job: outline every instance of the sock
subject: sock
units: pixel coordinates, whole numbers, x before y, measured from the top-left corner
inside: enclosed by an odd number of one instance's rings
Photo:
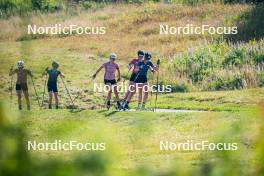
[[[117,105],[120,106],[120,102],[118,101],[117,100]]]
[[[110,101],[108,99],[107,104],[108,105],[110,105]]]

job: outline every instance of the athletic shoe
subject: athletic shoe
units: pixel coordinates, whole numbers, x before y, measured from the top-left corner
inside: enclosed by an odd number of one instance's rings
[[[145,106],[145,104],[142,104],[141,109],[142,110],[148,110]]]
[[[107,110],[109,110],[111,105],[109,100],[108,102],[107,100],[106,106]]]
[[[117,110],[121,110],[122,108],[122,107],[119,101],[117,101],[116,108]]]
[[[142,107],[140,103],[139,103],[136,109],[137,111],[141,110]]]
[[[127,103],[123,106],[123,110],[129,110],[130,109]]]

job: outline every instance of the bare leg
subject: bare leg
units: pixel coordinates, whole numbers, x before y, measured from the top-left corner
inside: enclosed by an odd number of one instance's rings
[[[128,95],[126,99],[126,102],[130,102],[132,98],[136,92],[136,84],[135,83],[131,85],[130,88]]]
[[[24,96],[25,96],[27,107],[28,110],[30,110],[30,103],[28,91],[23,91]]]
[[[139,90],[138,103],[139,104],[143,103],[142,102],[143,86],[141,83],[138,89]]]
[[[118,92],[117,87],[116,85],[113,87],[116,100],[117,105],[117,109],[120,109],[121,106]]]
[[[58,99],[58,92],[54,92],[54,96],[55,100],[56,109],[58,109],[59,102]]]
[[[110,89],[107,96],[107,101],[110,101],[111,99],[112,89]]]
[[[50,93],[49,91],[49,109],[53,108],[52,107],[52,96],[53,96],[51,91]]]
[[[17,93],[18,101],[18,107],[20,111],[22,108],[21,95],[21,90],[17,90],[16,93]]]
[[[119,95],[117,90],[117,86],[114,86],[114,89],[113,87],[115,96],[117,102],[119,102]]]
[[[109,109],[111,105],[110,103],[112,91],[112,86],[109,85],[109,90],[107,95],[106,104],[106,108]]]
[[[135,83],[131,81],[130,80],[128,87],[128,89],[125,95],[124,99],[125,101],[128,97],[130,93],[129,87]]]
[[[148,89],[147,85],[149,84],[145,83],[144,84],[145,89],[144,87],[143,89],[144,95],[143,99],[143,103],[144,105],[147,101],[148,97]]]

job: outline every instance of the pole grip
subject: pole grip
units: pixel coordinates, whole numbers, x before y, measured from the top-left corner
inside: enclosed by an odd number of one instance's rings
[[[160,59],[157,60],[157,65],[160,65]]]

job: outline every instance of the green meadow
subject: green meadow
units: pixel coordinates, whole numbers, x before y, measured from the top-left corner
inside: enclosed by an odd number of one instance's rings
[[[57,11],[52,13],[34,12],[25,16],[12,16],[0,20],[0,95],[1,99],[0,110],[0,175],[61,175],[116,176],[120,175],[143,176],[153,175],[162,176],[187,175],[264,175],[264,159],[263,122],[264,112],[262,103],[264,96],[263,82],[264,78],[263,73],[264,49],[262,35],[264,30],[260,27],[263,14],[263,5],[210,3],[193,6],[174,4],[150,3],[139,4],[109,4],[87,10],[77,8],[70,11]],[[116,52],[118,56],[117,62],[121,65],[122,82],[127,82],[126,65],[135,55],[140,48],[152,53],[154,63],[161,57],[160,85],[172,84],[173,93],[158,94],[157,108],[185,110],[196,110],[200,112],[145,112],[141,111],[127,112],[116,112],[113,107],[107,112],[104,106],[106,94],[93,92],[93,83],[100,83],[103,79],[103,72],[94,81],[90,77],[102,63],[108,60],[109,53]],[[159,24],[164,22],[173,25],[183,25],[187,23],[199,24],[203,22],[213,26],[224,25],[238,25],[243,33],[238,36],[199,36],[195,35],[177,36],[159,36]],[[27,24],[47,25],[56,23],[86,25],[102,25],[107,27],[107,35],[97,36],[86,35],[52,36],[30,36],[26,34]],[[11,79],[8,75],[9,68],[20,59],[24,60],[27,68],[32,70],[37,92],[35,93],[30,78],[29,83],[30,98],[32,106],[30,111],[25,110],[25,101],[23,111],[18,111],[14,86],[10,97]],[[47,110],[48,94],[44,94],[44,106],[39,108],[37,100],[42,101],[45,79],[41,74],[46,67],[50,67],[53,60],[60,61],[60,69],[65,75],[66,84],[77,108],[70,109],[71,102],[60,79],[58,83],[60,103],[60,109]],[[28,141],[47,142],[54,142],[55,140],[99,143],[106,143],[106,151],[77,151],[27,150]],[[160,150],[160,141],[169,141],[175,143],[182,143],[189,140],[194,143],[204,141],[215,143],[237,143],[238,149],[234,151],[202,150]],[[154,108],[155,94],[149,96],[147,107]],[[156,75],[149,74],[150,85],[156,84]],[[255,35],[247,25],[255,26],[259,35]],[[135,108],[137,97],[134,98],[130,107]]]

